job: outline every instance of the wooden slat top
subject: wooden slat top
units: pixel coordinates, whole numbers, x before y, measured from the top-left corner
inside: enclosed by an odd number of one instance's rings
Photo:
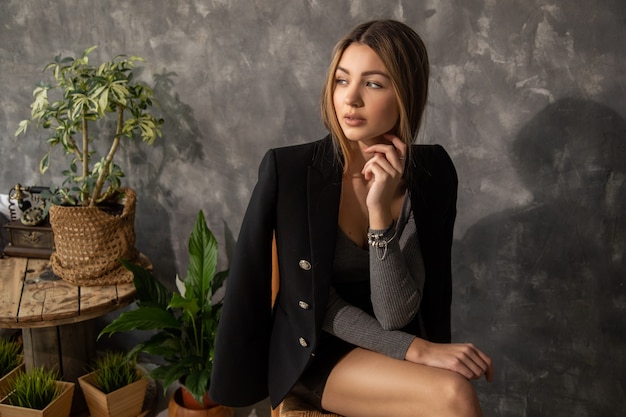
[[[15,257],[0,258],[0,328],[26,328],[54,326],[79,322],[97,317],[109,313],[129,304],[134,300],[135,290],[133,283],[127,284],[96,286],[78,286],[60,279],[48,279],[53,276],[48,260],[42,259]],[[150,266],[149,260],[142,255],[141,263]]]

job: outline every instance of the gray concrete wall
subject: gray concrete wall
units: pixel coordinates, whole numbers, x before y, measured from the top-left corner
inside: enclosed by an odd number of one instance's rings
[[[0,193],[6,193],[14,183],[49,185],[54,177],[38,175],[37,164],[44,151],[35,133],[16,139],[13,135],[19,121],[28,116],[31,93],[44,65],[58,53],[74,54],[91,45],[100,45],[93,57],[109,57],[121,53],[142,55],[147,60],[141,77],[155,87],[166,119],[164,138],[150,148],[133,144],[120,151],[128,173],[127,183],[139,191],[138,247],[153,260],[157,275],[170,285],[176,272],[185,273],[187,238],[198,210],[203,209],[223,248],[231,248],[256,177],[256,168],[266,148],[314,140],[324,135],[317,108],[321,83],[334,42],[355,24],[372,18],[391,17],[405,21],[422,34],[430,50],[432,66],[431,94],[422,141],[444,144],[456,164],[461,179],[454,251],[455,289],[453,326],[456,341],[473,341],[494,356],[497,374],[494,383],[476,382],[487,416],[618,416],[626,409],[624,375],[626,368],[624,261],[626,226],[624,219],[626,106],[626,30],[626,3],[619,0],[523,0],[359,1],[287,0],[259,1],[229,0],[142,1],[2,0],[0,6]]]

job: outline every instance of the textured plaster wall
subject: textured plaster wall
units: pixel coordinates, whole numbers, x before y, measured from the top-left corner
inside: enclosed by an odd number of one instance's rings
[[[455,292],[453,321],[455,341],[474,341],[496,360],[496,381],[475,383],[487,416],[618,416],[626,409],[624,375],[626,364],[624,261],[626,226],[624,219],[626,108],[626,3],[620,0],[525,0],[325,1],[163,0],[143,1],[1,0],[0,5],[0,193],[6,193],[15,183],[49,185],[55,178],[38,174],[36,167],[45,150],[34,132],[17,140],[13,135],[19,121],[28,115],[32,89],[42,76],[41,70],[57,53],[76,54],[91,45],[99,45],[93,57],[110,57],[123,52],[147,58],[141,77],[156,89],[166,121],[164,137],[151,148],[132,143],[120,152],[121,162],[127,167],[127,184],[138,190],[138,248],[153,260],[158,277],[171,286],[175,272],[185,274],[187,238],[199,209],[204,210],[225,254],[235,241],[260,160],[266,148],[315,140],[324,134],[317,108],[321,83],[333,43],[356,23],[373,18],[390,17],[405,21],[421,33],[429,48],[432,65],[431,95],[422,141],[442,143],[451,155],[461,177],[454,249]],[[250,411],[264,416],[262,408]]]

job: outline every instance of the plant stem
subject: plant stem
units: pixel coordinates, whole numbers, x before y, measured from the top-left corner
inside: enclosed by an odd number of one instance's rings
[[[100,201],[100,193],[104,183],[105,178],[111,164],[120,142],[124,120],[124,106],[121,104],[117,104],[118,116],[116,131],[111,147],[106,157],[104,165],[101,170],[98,177],[95,188],[93,192],[90,205],[94,206]]]
[[[68,138],[68,142],[69,142],[72,148],[74,153],[79,161],[82,163],[83,163],[83,156],[79,148],[71,135]]]
[[[86,117],[86,109],[83,107],[81,114],[82,130],[82,168],[82,172],[83,178],[87,178],[89,171],[89,155],[88,132],[88,125]],[[87,191],[83,189],[82,194],[80,199],[84,201],[87,196]]]

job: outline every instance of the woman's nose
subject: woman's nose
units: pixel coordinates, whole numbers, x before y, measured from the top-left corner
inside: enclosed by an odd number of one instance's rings
[[[345,104],[356,107],[362,107],[363,103],[361,95],[359,89],[355,86],[351,86],[347,88],[346,93],[345,100]]]

